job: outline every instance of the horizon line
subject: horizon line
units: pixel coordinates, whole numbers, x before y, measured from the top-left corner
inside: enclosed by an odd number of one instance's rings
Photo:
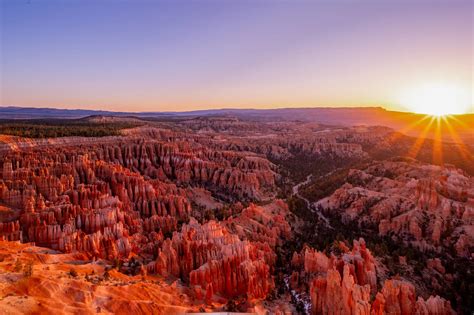
[[[117,111],[105,109],[73,108],[49,107],[23,106],[13,105],[0,105],[0,108],[25,109],[50,110],[77,111],[107,112],[112,113],[142,114],[152,113],[156,114],[160,113],[164,114],[183,113],[201,112],[208,111],[250,111],[248,110],[257,111],[286,110],[297,110],[320,109],[344,110],[345,109],[380,109],[387,112],[398,113],[406,113],[418,115],[425,115],[429,116],[429,114],[419,113],[408,110],[392,110],[380,105],[379,106],[371,105],[343,106],[321,106],[287,107],[263,108],[240,108],[236,107],[222,108],[211,108],[187,110],[165,111]],[[474,110],[460,114],[451,114],[448,116],[469,115],[474,114]]]

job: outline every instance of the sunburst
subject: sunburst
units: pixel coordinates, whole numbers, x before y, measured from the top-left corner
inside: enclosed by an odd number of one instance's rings
[[[432,116],[440,116],[464,114],[468,112],[472,106],[472,98],[471,91],[467,88],[462,88],[456,85],[444,83],[430,83],[411,88],[401,93],[400,101],[402,105],[408,108],[414,113],[431,115]]]
[[[448,152],[443,152],[443,142],[446,141],[445,136],[448,135],[459,152],[461,157],[465,161],[472,161],[472,154],[453,125],[455,123],[459,125],[465,124],[461,120],[456,117],[451,115],[433,116],[428,115],[411,124],[411,126],[417,126],[425,122],[426,126],[419,133],[414,142],[408,151],[406,156],[413,158],[417,158],[426,140],[429,139],[432,141],[432,160],[433,164],[441,165],[444,164],[444,155]],[[405,128],[399,131],[405,134],[407,130],[412,128]]]

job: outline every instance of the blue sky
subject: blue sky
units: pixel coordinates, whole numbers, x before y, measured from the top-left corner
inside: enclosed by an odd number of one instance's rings
[[[403,1],[182,1],[75,1],[17,0],[1,2],[1,105],[76,108],[94,108],[135,111],[176,110],[234,107],[250,108],[380,105],[400,110],[399,95],[406,89],[432,81],[453,84],[472,91],[473,1]]]

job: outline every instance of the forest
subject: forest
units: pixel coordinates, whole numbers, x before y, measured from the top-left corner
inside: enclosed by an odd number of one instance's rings
[[[120,134],[120,130],[139,126],[139,124],[134,122],[108,122],[104,123],[94,122],[82,119],[50,119],[46,120],[38,119],[33,120],[0,120],[0,134],[30,138],[50,138],[74,136],[93,137],[114,136]]]

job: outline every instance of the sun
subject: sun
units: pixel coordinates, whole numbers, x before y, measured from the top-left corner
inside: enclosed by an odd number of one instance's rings
[[[470,92],[457,86],[448,84],[426,84],[421,86],[407,90],[402,95],[400,99],[400,103],[415,113],[425,114],[435,116],[442,116],[468,113],[472,105],[472,96]]]

